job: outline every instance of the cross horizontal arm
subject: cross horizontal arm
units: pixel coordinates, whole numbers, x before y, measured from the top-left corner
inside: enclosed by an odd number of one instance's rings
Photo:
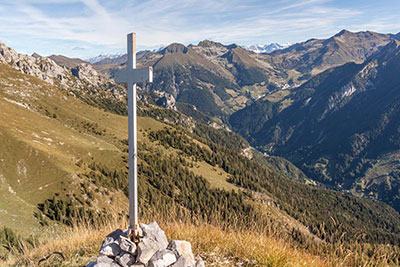
[[[152,67],[146,67],[148,68],[133,69],[125,68],[127,69],[118,70],[115,75],[115,81],[118,83],[133,83],[152,82],[153,80],[153,71]]]

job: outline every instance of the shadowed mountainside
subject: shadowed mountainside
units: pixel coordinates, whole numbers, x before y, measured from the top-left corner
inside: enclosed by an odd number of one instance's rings
[[[295,89],[292,94],[280,102],[272,102],[266,99],[257,102],[233,115],[230,121],[233,127],[260,149],[288,158],[313,179],[340,189],[350,190],[359,195],[380,199],[400,210],[399,188],[398,155],[400,148],[399,134],[400,94],[399,80],[400,64],[400,42],[393,41],[361,64],[351,63],[325,71],[300,87]],[[282,104],[285,101],[292,103],[289,107],[282,109]]]

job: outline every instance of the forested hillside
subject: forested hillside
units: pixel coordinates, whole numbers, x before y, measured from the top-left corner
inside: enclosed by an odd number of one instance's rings
[[[361,196],[383,200],[399,211],[399,185],[398,154],[400,149],[398,124],[399,118],[400,89],[398,79],[400,52],[398,41],[393,41],[362,64],[351,63],[325,71],[300,87],[295,89],[291,95],[278,102],[263,99],[231,116],[231,123],[238,132],[247,137],[251,144],[262,150],[287,158],[298,166],[311,178],[340,190],[347,190]],[[283,107],[284,103],[292,103],[287,107]]]

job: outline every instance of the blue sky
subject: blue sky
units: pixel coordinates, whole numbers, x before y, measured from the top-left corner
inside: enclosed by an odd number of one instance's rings
[[[138,49],[152,49],[175,42],[187,44],[207,39],[221,42],[225,44],[236,43],[241,45],[262,44],[273,42],[284,43],[293,43],[312,38],[326,38],[344,29],[355,31],[368,30],[386,33],[400,33],[400,0],[279,0],[250,0],[246,1],[228,0],[165,0],[161,1],[153,0],[142,1],[130,0],[0,0],[0,40],[19,52],[30,54],[37,51],[40,55],[61,54],[72,57],[88,58],[103,53],[119,53],[125,51],[126,34],[132,31],[136,32]]]

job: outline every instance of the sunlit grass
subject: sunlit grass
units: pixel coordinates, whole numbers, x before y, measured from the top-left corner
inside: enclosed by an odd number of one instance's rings
[[[207,263],[216,266],[231,266],[241,262],[245,266],[326,266],[328,262],[319,257],[293,247],[287,242],[262,234],[248,230],[223,229],[217,226],[206,223],[196,225],[191,223],[177,222],[167,222],[159,224],[165,231],[169,240],[176,239],[187,240],[191,242],[195,254],[202,257]],[[39,245],[32,249],[26,249],[24,253],[10,256],[8,260],[0,265],[21,266],[34,266],[43,258],[55,251],[60,252],[64,255],[65,261],[59,255],[53,255],[39,266],[80,266],[85,265],[96,258],[103,238],[112,231],[118,228],[126,229],[128,224],[124,221],[120,223],[114,223],[106,224],[96,229],[86,225],[76,226],[72,228],[67,228],[60,234],[48,234],[42,238]]]
[[[218,222],[205,222],[201,220],[195,220],[184,217],[180,220],[170,218],[177,218],[177,213],[172,210],[170,216],[157,216],[155,212],[148,212],[149,215],[142,218],[143,222],[157,221],[166,234],[170,241],[175,239],[191,241],[193,251],[196,256],[203,258],[208,266],[399,266],[400,250],[396,247],[385,245],[373,245],[359,242],[355,239],[352,243],[344,242],[340,237],[335,244],[320,242],[310,243],[307,247],[301,246],[289,238],[282,237],[277,228],[272,232],[267,226],[251,225],[244,227],[234,227],[226,223]],[[0,266],[37,266],[39,261],[54,252],[61,252],[65,259],[58,255],[52,255],[39,266],[84,266],[97,258],[102,241],[107,234],[117,229],[126,229],[128,225],[126,217],[118,220],[94,226],[82,224],[71,227],[65,227],[57,228],[57,232],[49,231],[41,236],[38,244],[34,248],[26,249],[21,253],[13,253],[6,261],[0,262]]]

